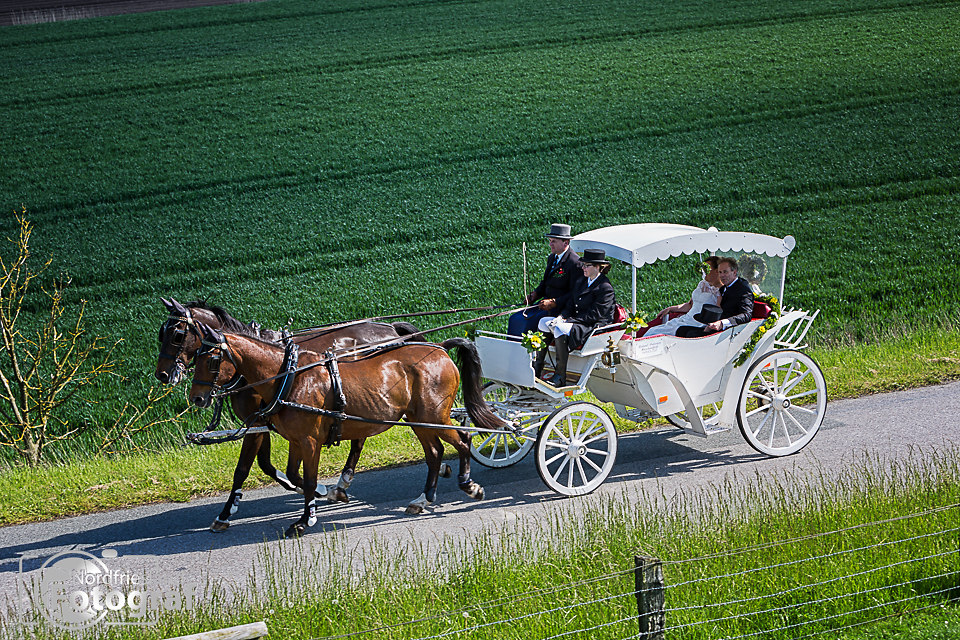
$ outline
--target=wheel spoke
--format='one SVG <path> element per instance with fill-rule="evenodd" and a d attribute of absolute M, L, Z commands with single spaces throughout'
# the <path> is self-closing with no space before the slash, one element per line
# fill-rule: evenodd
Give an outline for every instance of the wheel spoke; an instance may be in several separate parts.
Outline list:
<path fill-rule="evenodd" d="M 771 425 L 770 434 L 767 446 L 771 448 L 773 447 L 773 443 L 775 435 L 777 428 L 777 416 L 774 412 L 773 419 Z"/>
<path fill-rule="evenodd" d="M 605 431 L 604 426 L 600 420 L 594 420 L 589 429 L 584 432 L 578 434 L 578 438 L 582 441 L 599 432 Z"/>
<path fill-rule="evenodd" d="M 496 438 L 498 434 L 490 434 L 487 438 L 483 440 L 483 442 L 475 447 L 478 450 L 483 450 L 490 442 L 492 440 Z"/>
<path fill-rule="evenodd" d="M 582 485 L 585 485 L 589 483 L 588 477 L 583 467 L 582 463 L 582 459 L 576 459 L 576 467 L 580 477 L 582 480 Z"/>
<path fill-rule="evenodd" d="M 552 457 L 545 460 L 545 464 L 549 466 L 558 460 L 568 455 L 565 449 Z"/>
<path fill-rule="evenodd" d="M 750 417 L 761 411 L 769 411 L 770 407 L 768 403 L 767 405 L 759 406 L 755 409 L 745 414 L 746 417 Z"/>
<path fill-rule="evenodd" d="M 785 436 L 786 437 L 788 446 L 792 445 L 793 443 L 792 437 L 791 437 L 788 426 L 782 412 L 780 412 L 779 416 L 782 424 Z"/>
<path fill-rule="evenodd" d="M 565 463 L 567 466 L 567 488 L 573 488 L 573 486 L 575 467 L 574 463 L 569 458 Z"/>
<path fill-rule="evenodd" d="M 794 404 L 795 405 L 791 405 L 791 409 L 804 412 L 815 416 L 818 412 L 803 406 Z"/>
<path fill-rule="evenodd" d="M 584 460 L 598 472 L 598 473 L 602 471 L 601 467 L 594 463 L 587 455 L 580 459 Z M 607 453 L 594 450 L 588 450 L 588 453 L 595 453 L 603 455 Z"/>
<path fill-rule="evenodd" d="M 808 433 L 806 428 L 798 421 L 793 417 L 789 411 L 782 412 L 789 418 L 804 435 Z"/>
<path fill-rule="evenodd" d="M 785 384 L 783 390 L 785 394 L 790 392 L 794 388 L 809 375 L 810 375 L 811 371 L 810 369 L 806 369 L 803 373 L 799 375 L 794 379 L 789 382 L 789 384 Z"/>
<path fill-rule="evenodd" d="M 816 387 L 805 392 L 800 393 L 787 397 L 792 401 L 798 398 L 802 398 L 817 394 L 820 392 Z"/>
<path fill-rule="evenodd" d="M 506 435 L 502 435 L 502 447 L 504 454 L 504 460 L 510 457 L 511 448 L 510 443 L 510 437 Z"/>
<path fill-rule="evenodd" d="M 565 469 L 569 463 L 569 457 L 564 457 L 563 461 L 557 469 L 556 472 L 551 474 L 553 480 L 559 483 L 559 479 Z"/>
<path fill-rule="evenodd" d="M 763 428 L 769 418 L 770 418 L 771 412 L 768 412 L 760 423 L 757 428 L 753 433 L 754 438 L 757 438 L 760 432 Z"/>
<path fill-rule="evenodd" d="M 779 387 L 776 380 L 776 375 L 773 375 L 774 379 L 772 382 L 766 379 L 761 373 L 758 377 L 764 388 L 769 398 L 777 394 Z"/>

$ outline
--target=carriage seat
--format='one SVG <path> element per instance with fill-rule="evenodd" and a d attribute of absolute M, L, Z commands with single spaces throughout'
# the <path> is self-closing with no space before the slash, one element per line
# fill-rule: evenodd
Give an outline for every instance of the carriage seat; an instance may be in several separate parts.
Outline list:
<path fill-rule="evenodd" d="M 772 313 L 772 309 L 769 304 L 758 300 L 754 300 L 753 307 L 752 320 L 765 319 Z M 638 338 L 642 337 L 650 327 L 658 326 L 666 321 L 662 318 L 657 318 L 650 322 L 648 326 L 637 331 L 636 336 Z M 679 312 L 672 312 L 668 314 L 667 319 L 672 319 L 684 315 Z"/>
<path fill-rule="evenodd" d="M 766 319 L 772 312 L 770 305 L 764 302 L 758 300 L 754 300 L 753 307 L 753 312 L 752 319 Z"/>

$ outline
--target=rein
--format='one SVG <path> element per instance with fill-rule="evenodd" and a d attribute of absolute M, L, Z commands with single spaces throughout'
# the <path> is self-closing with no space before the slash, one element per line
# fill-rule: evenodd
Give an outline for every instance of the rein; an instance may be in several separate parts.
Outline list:
<path fill-rule="evenodd" d="M 501 309 L 510 309 L 511 312 L 516 308 L 509 305 L 498 305 L 481 307 L 444 310 L 380 316 L 336 323 L 330 323 L 297 330 L 291 335 L 300 335 L 310 333 L 317 330 L 324 329 L 337 329 L 367 322 L 373 322 L 403 318 L 432 316 L 465 312 L 483 311 Z M 418 333 L 427 333 L 440 329 L 431 329 Z M 477 320 L 485 318 L 477 318 Z"/>
<path fill-rule="evenodd" d="M 349 357 L 369 357 L 381 351 L 399 347 L 416 336 L 431 333 L 509 314 L 519 309 L 526 310 L 537 306 L 533 305 L 529 307 L 512 307 L 505 311 L 420 331 L 415 335 L 401 336 L 346 349 L 327 351 L 319 361 L 303 366 L 291 372 L 295 374 L 320 366 L 326 366 L 331 359 L 341 359 Z M 282 372 L 274 376 L 234 389 L 217 393 L 217 397 L 241 392 L 273 381 L 285 376 L 288 372 Z M 433 345 L 439 349 L 439 345 Z"/>

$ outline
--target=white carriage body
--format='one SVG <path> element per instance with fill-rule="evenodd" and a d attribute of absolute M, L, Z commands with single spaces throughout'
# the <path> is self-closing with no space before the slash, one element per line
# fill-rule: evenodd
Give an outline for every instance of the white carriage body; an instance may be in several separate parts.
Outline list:
<path fill-rule="evenodd" d="M 749 359 L 739 366 L 733 366 L 738 355 L 764 320 L 759 319 L 699 338 L 682 338 L 674 336 L 633 337 L 619 328 L 607 327 L 592 335 L 582 350 L 571 352 L 567 368 L 571 376 L 581 375 L 573 387 L 559 390 L 535 378 L 531 354 L 513 337 L 483 332 L 476 338 L 485 378 L 537 392 L 556 400 L 588 389 L 600 401 L 613 403 L 622 416 L 636 419 L 685 413 L 689 421 L 686 431 L 701 436 L 732 428 L 736 422 L 735 409 L 750 364 L 776 348 L 798 348 L 815 316 L 796 310 L 782 314 L 775 327 L 760 339 Z M 633 270 L 633 309 L 636 313 L 636 268 L 661 260 L 694 253 L 747 252 L 785 259 L 796 244 L 792 236 L 781 238 L 752 233 L 726 232 L 683 225 L 646 223 L 606 227 L 574 236 L 570 247 L 578 252 L 586 248 L 603 248 L 608 258 L 627 263 Z M 603 351 L 614 345 L 620 356 L 620 364 L 609 368 L 600 362 Z M 719 409 L 708 425 L 703 422 L 700 408 L 715 404 Z M 778 286 L 782 302 L 784 268 Z"/>

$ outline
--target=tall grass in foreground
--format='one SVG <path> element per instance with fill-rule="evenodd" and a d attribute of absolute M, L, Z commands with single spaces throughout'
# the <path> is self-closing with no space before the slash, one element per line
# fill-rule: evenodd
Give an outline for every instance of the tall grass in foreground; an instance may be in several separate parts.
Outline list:
<path fill-rule="evenodd" d="M 841 471 L 826 470 L 800 478 L 786 472 L 775 478 L 739 477 L 703 493 L 596 496 L 559 503 L 537 521 L 521 521 L 507 529 L 467 533 L 436 551 L 400 540 L 379 540 L 353 552 L 345 535 L 334 544 L 309 549 L 306 543 L 264 544 L 255 578 L 236 594 L 208 586 L 208 605 L 194 612 L 171 617 L 146 630 L 98 629 L 98 638 L 162 638 L 265 619 L 273 637 L 314 638 L 365 631 L 358 638 L 552 638 L 571 631 L 578 637 L 626 639 L 637 634 L 633 568 L 635 554 L 659 557 L 664 563 L 668 637 L 714 639 L 728 637 L 794 638 L 873 620 L 933 604 L 940 605 L 960 596 L 957 549 L 960 459 L 954 450 L 933 455 L 918 451 L 902 462 L 863 457 Z M 28 637 L 56 638 L 56 631 L 41 630 Z M 3 632 L 19 631 L 11 624 Z"/>

